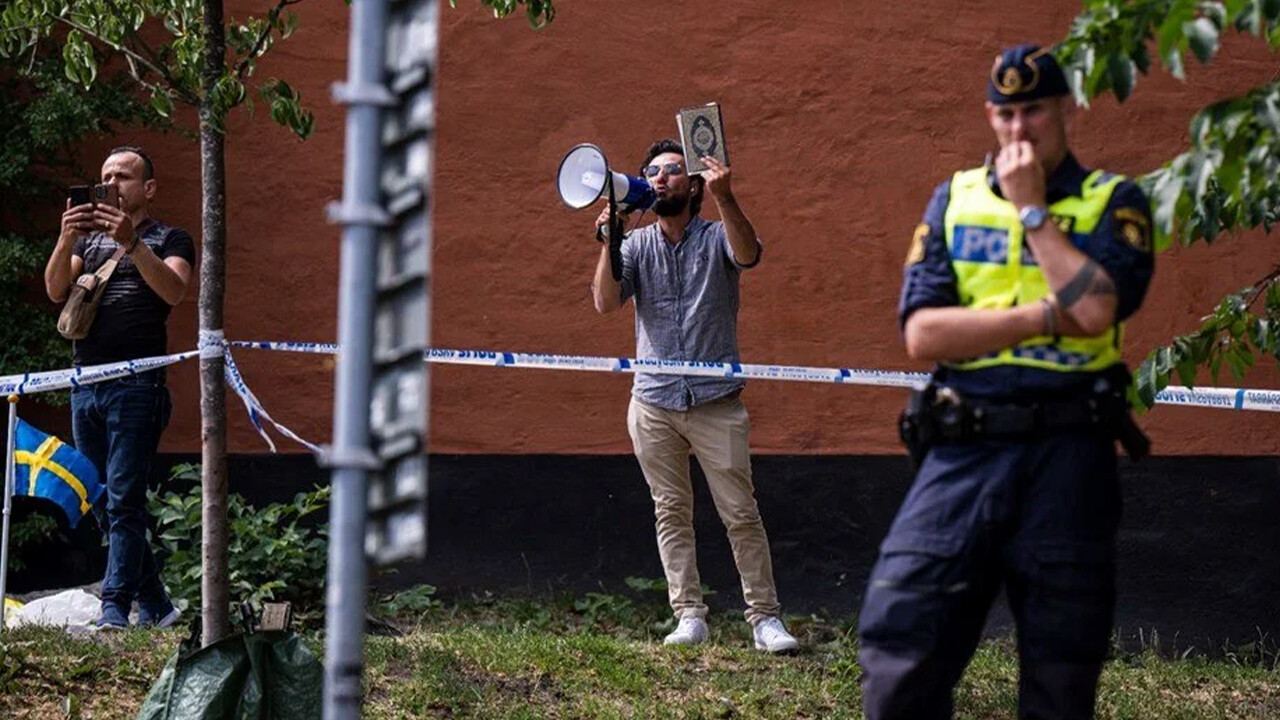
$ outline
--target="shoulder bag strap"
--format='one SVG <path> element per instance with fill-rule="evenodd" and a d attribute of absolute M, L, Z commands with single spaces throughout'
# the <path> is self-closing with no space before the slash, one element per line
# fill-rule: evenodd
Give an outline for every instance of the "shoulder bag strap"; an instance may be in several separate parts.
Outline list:
<path fill-rule="evenodd" d="M 120 260 L 126 253 L 124 246 L 118 246 L 114 254 L 94 273 L 99 278 L 99 285 L 104 285 L 109 279 L 114 272 Z"/>

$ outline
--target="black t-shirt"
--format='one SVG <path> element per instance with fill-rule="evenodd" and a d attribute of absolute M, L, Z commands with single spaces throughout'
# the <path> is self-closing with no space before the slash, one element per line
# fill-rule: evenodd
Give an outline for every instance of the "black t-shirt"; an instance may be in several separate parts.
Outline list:
<path fill-rule="evenodd" d="M 107 284 L 94 321 L 86 337 L 73 343 L 75 365 L 92 365 L 162 355 L 167 352 L 166 320 L 172 308 L 147 285 L 129 255 L 123 255 Z M 195 251 L 193 238 L 185 231 L 148 218 L 137 230 L 141 240 L 162 260 L 171 257 L 181 257 L 194 267 Z M 84 259 L 84 272 L 91 273 L 99 269 L 116 251 L 118 244 L 104 233 L 97 232 L 77 240 L 72 253 Z"/>

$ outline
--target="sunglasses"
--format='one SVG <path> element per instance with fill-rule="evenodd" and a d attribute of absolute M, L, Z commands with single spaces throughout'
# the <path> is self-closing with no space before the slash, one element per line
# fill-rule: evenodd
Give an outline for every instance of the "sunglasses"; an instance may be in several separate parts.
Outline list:
<path fill-rule="evenodd" d="M 658 176 L 661 172 L 665 171 L 668 176 L 676 176 L 684 174 L 684 168 L 681 163 L 677 162 L 662 164 L 655 164 L 647 166 L 644 170 L 644 174 L 646 178 L 652 178 Z"/>

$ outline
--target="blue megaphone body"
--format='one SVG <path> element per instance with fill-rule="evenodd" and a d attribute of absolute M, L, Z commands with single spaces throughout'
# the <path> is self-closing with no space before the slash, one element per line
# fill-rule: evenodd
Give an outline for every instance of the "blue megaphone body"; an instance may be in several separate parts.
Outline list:
<path fill-rule="evenodd" d="M 605 190 L 611 178 L 613 198 L 623 210 L 647 210 L 658 198 L 646 179 L 611 170 L 603 151 L 595 145 L 584 143 L 572 148 L 563 158 L 557 174 L 557 184 L 560 197 L 567 206 L 574 209 L 582 209 L 592 204 L 605 195 Z"/>

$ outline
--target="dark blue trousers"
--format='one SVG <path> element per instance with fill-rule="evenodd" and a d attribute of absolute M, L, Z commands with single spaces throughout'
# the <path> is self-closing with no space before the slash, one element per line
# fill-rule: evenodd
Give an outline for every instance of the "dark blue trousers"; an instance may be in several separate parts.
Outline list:
<path fill-rule="evenodd" d="M 117 623 L 126 622 L 132 603 L 138 600 L 141 623 L 157 620 L 169 612 L 172 606 L 159 577 L 160 568 L 146 536 L 150 525 L 146 507 L 146 492 L 151 463 L 170 415 L 171 403 L 162 372 L 153 371 L 74 389 L 71 396 L 73 431 L 76 448 L 96 465 L 105 484 L 104 503 L 95 508 L 95 514 L 108 539 L 107 567 L 102 586 L 102 616 Z"/>
<path fill-rule="evenodd" d="M 994 442 L 936 446 L 928 453 L 881 549 L 869 582 L 859 623 L 865 711 L 869 720 L 951 718 L 952 693 L 974 651 L 997 592 L 1003 587 L 1016 624 L 1020 665 L 1018 717 L 1026 720 L 1092 718 L 1098 677 L 1109 648 L 1115 602 L 1115 539 L 1121 511 L 1114 441 L 1094 433 L 1066 433 L 1024 442 Z"/>

